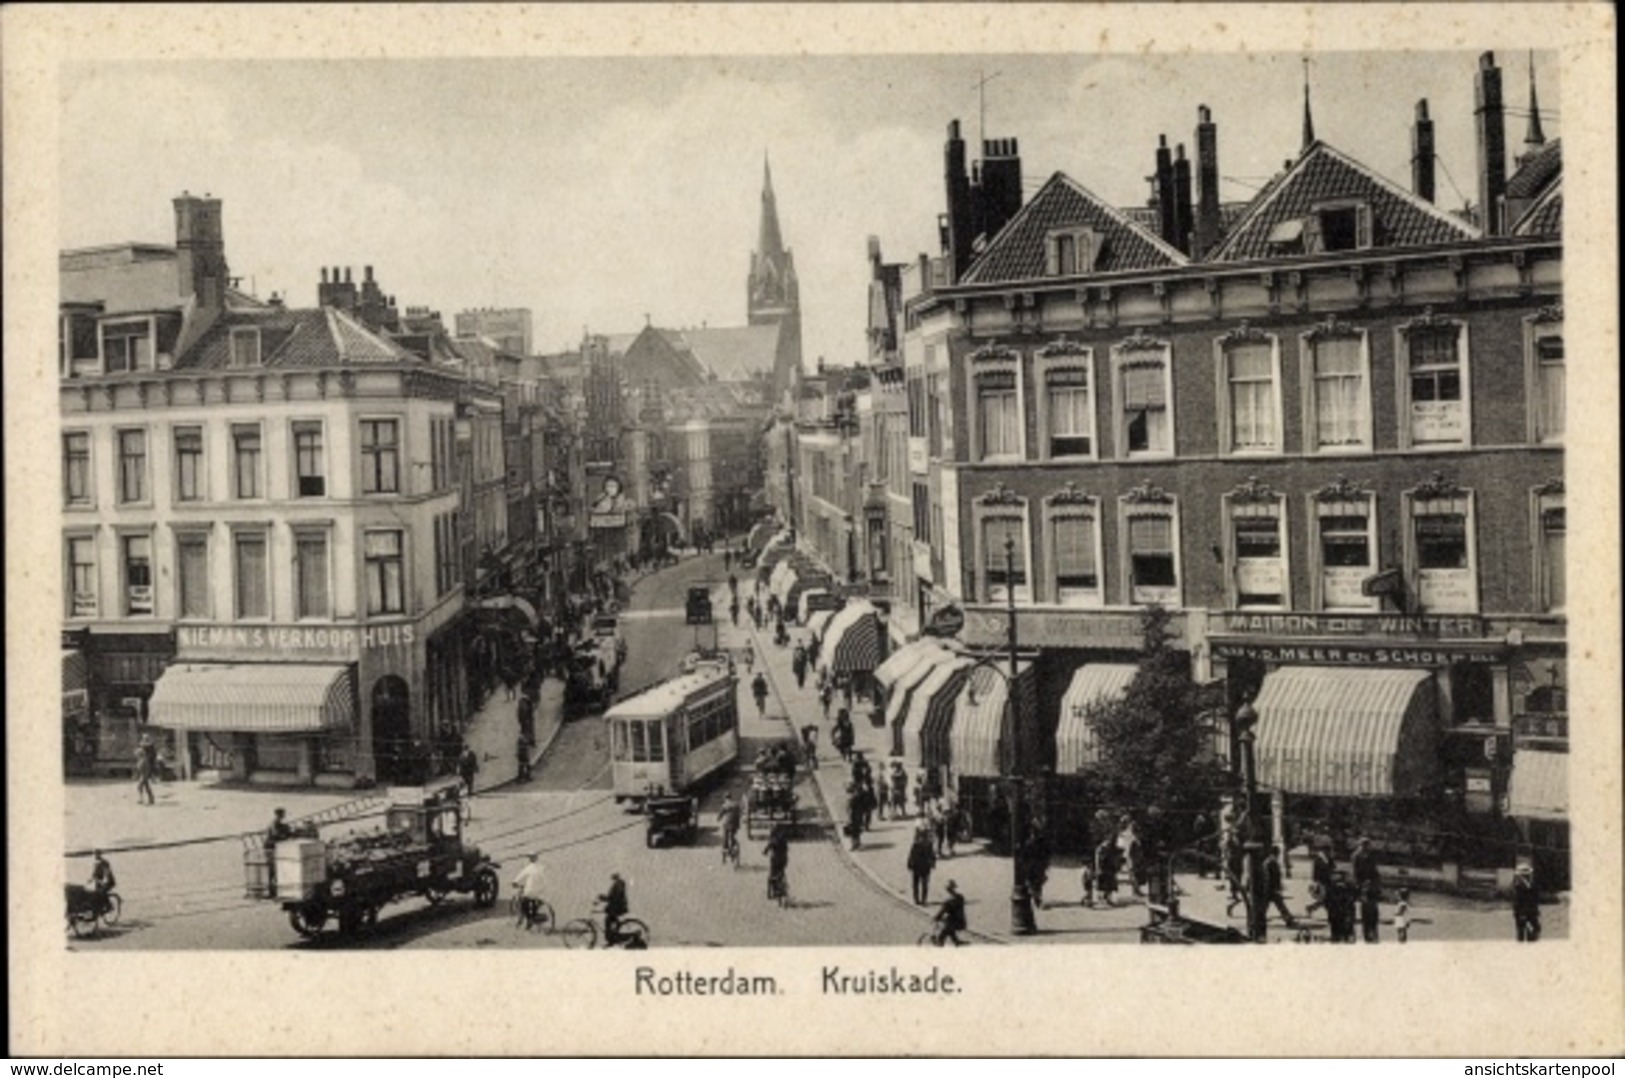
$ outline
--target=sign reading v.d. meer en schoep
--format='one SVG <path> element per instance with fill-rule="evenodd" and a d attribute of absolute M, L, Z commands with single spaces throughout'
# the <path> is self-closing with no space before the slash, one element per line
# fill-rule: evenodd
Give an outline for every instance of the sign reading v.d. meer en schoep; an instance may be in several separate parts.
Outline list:
<path fill-rule="evenodd" d="M 356 660 L 362 653 L 412 645 L 416 636 L 415 626 L 408 624 L 369 626 L 231 625 L 184 625 L 176 628 L 176 653 L 179 660 Z"/>

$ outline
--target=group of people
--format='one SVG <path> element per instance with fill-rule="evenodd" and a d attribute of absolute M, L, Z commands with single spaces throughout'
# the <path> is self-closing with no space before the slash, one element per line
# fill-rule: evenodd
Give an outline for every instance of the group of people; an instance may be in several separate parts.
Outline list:
<path fill-rule="evenodd" d="M 595 897 L 603 913 L 605 946 L 612 947 L 628 941 L 620 931 L 621 924 L 631 914 L 627 886 L 619 871 L 611 873 L 611 882 L 606 892 Z M 527 925 L 533 923 L 539 916 L 545 896 L 545 875 L 538 853 L 528 854 L 526 863 L 511 882 L 519 897 L 522 916 Z"/>

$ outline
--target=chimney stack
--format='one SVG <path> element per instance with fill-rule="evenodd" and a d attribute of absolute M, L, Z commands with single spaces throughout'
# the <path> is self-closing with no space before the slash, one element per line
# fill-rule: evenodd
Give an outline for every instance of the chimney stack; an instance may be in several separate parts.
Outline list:
<path fill-rule="evenodd" d="M 1433 124 L 1429 116 L 1427 99 L 1420 99 L 1415 106 L 1415 122 L 1412 132 L 1412 155 L 1411 160 L 1413 194 L 1430 202 L 1435 201 L 1435 145 Z"/>
<path fill-rule="evenodd" d="M 1220 236 L 1221 218 L 1219 195 L 1219 171 L 1217 155 L 1216 125 L 1212 122 L 1210 108 L 1202 104 L 1198 110 L 1199 119 L 1196 129 L 1197 174 L 1197 204 L 1192 254 L 1200 259 L 1217 245 Z"/>
<path fill-rule="evenodd" d="M 1159 213 L 1159 223 L 1158 232 L 1162 239 L 1171 244 L 1176 244 L 1174 237 L 1176 222 L 1172 157 L 1164 134 L 1160 136 L 1156 152 L 1155 181 L 1156 197 Z"/>
<path fill-rule="evenodd" d="M 1019 211 L 1022 204 L 1022 177 L 1018 141 L 1015 137 L 983 140 L 979 199 L 981 206 L 980 222 L 976 231 L 990 241 Z"/>
<path fill-rule="evenodd" d="M 1501 207 L 1506 185 L 1506 165 L 1504 115 L 1500 69 L 1495 63 L 1493 51 L 1481 54 L 1475 85 L 1475 121 L 1477 142 L 1479 217 L 1485 235 L 1494 235 L 1502 232 Z"/>
<path fill-rule="evenodd" d="M 221 201 L 207 196 L 200 198 L 184 193 L 173 201 L 176 217 L 178 291 L 182 295 L 193 295 L 200 309 L 217 311 L 224 309 L 224 294 L 228 281 L 228 272 L 224 252 Z"/>
<path fill-rule="evenodd" d="M 1182 143 L 1176 145 L 1174 165 L 1175 235 L 1174 245 L 1186 255 L 1191 253 L 1192 216 L 1191 196 L 1192 192 L 1191 165 L 1185 154 L 1185 148 Z"/>
<path fill-rule="evenodd" d="M 970 260 L 972 235 L 970 186 L 966 168 L 966 148 L 960 133 L 960 125 L 957 119 L 949 123 L 945 148 L 945 172 L 947 220 L 946 239 L 942 253 L 949 258 L 952 279 L 956 281 Z"/>

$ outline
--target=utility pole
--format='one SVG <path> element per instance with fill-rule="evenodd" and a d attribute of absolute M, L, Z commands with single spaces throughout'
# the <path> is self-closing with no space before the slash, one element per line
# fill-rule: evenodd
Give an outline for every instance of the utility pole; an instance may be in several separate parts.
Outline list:
<path fill-rule="evenodd" d="M 975 86 L 978 92 L 979 101 L 978 124 L 978 153 L 980 154 L 980 144 L 985 138 L 985 88 L 988 83 L 1000 76 L 1003 72 L 996 72 L 991 75 L 984 76 L 982 70 L 978 69 L 978 80 Z"/>
<path fill-rule="evenodd" d="M 1007 616 L 1008 677 L 1006 698 L 1009 720 L 1008 726 L 1012 743 L 1010 789 L 1010 837 L 1013 879 L 1011 898 L 1011 930 L 1014 935 L 1030 935 L 1037 932 L 1032 900 L 1023 868 L 1022 851 L 1026 829 L 1022 818 L 1025 809 L 1024 784 L 1026 779 L 1027 743 L 1017 691 L 1017 661 L 1018 634 L 1014 594 L 1014 537 L 1007 535 L 1005 539 Z"/>
<path fill-rule="evenodd" d="M 1244 787 L 1244 816 L 1245 824 L 1243 849 L 1246 859 L 1247 926 L 1249 938 L 1255 942 L 1267 941 L 1266 908 L 1268 899 L 1264 863 L 1264 836 L 1258 813 L 1256 761 L 1256 732 L 1257 714 L 1250 703 L 1244 701 L 1236 713 L 1234 723 L 1238 731 Z"/>

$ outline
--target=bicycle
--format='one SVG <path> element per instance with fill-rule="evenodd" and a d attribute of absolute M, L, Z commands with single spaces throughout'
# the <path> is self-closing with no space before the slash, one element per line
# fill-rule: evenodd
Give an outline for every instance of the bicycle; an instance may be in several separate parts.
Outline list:
<path fill-rule="evenodd" d="M 770 872 L 767 881 L 767 896 L 770 901 L 776 900 L 781 908 L 787 908 L 791 903 L 787 875 L 783 870 Z"/>
<path fill-rule="evenodd" d="M 740 846 L 737 836 L 737 832 L 728 832 L 724 831 L 721 856 L 724 863 L 731 863 L 733 867 L 738 868 L 740 861 Z"/>
<path fill-rule="evenodd" d="M 531 900 L 530 909 L 526 908 L 526 900 L 522 894 L 516 892 L 510 899 L 509 911 L 514 920 L 516 927 L 529 931 L 539 929 L 548 934 L 552 933 L 557 925 L 555 912 L 549 903 L 542 899 Z"/>
<path fill-rule="evenodd" d="M 948 935 L 945 925 L 938 921 L 929 929 L 920 935 L 917 941 L 918 946 L 926 946 L 941 947 L 945 946 Z M 955 935 L 954 940 L 954 946 L 967 946 L 967 941 L 961 940 Z"/>
<path fill-rule="evenodd" d="M 599 928 L 598 921 L 602 919 L 602 904 L 594 904 L 593 915 L 575 919 L 565 924 L 560 931 L 567 949 L 594 949 L 604 931 Z M 604 947 L 620 947 L 624 949 L 644 949 L 648 947 L 651 934 L 646 924 L 637 918 L 623 917 L 618 924 L 618 938 L 614 943 L 606 942 Z"/>

